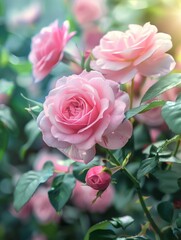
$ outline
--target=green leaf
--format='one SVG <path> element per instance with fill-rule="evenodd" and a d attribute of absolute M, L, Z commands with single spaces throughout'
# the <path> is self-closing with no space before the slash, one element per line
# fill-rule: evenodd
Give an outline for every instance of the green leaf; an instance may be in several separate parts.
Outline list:
<path fill-rule="evenodd" d="M 169 227 L 165 227 L 162 231 L 162 235 L 164 240 L 178 240 L 181 238 L 178 238 L 174 235 L 173 230 L 171 226 L 167 226 Z"/>
<path fill-rule="evenodd" d="M 43 104 L 39 102 L 33 100 L 26 97 L 22 94 L 21 95 L 22 97 L 28 101 L 29 105 L 29 107 L 25 108 L 28 112 L 32 115 L 33 119 L 36 119 L 41 111 L 43 110 Z M 32 105 L 33 103 L 33 107 Z"/>
<path fill-rule="evenodd" d="M 162 111 L 162 115 L 164 119 L 168 126 L 174 133 L 179 134 L 181 133 L 181 99 L 179 99 L 175 102 L 167 101 L 165 105 L 163 106 Z"/>
<path fill-rule="evenodd" d="M 161 192 L 169 194 L 174 193 L 179 190 L 178 181 L 178 180 L 180 177 L 181 168 L 181 164 L 177 163 L 173 163 L 172 169 L 168 170 L 156 170 L 153 174 L 159 181 L 158 187 Z"/>
<path fill-rule="evenodd" d="M 157 157 L 150 157 L 152 158 L 148 158 L 142 161 L 139 169 L 137 173 L 137 178 L 139 179 L 149 173 L 153 172 L 153 169 L 154 171 L 156 167 L 158 162 L 157 159 Z"/>
<path fill-rule="evenodd" d="M 14 132 L 16 129 L 17 131 L 17 127 L 15 122 L 12 116 L 10 108 L 4 105 L 0 105 L 0 121 L 4 126 L 5 127 Z"/>
<path fill-rule="evenodd" d="M 122 229 L 128 228 L 127 227 L 134 222 L 134 219 L 132 217 L 128 216 L 123 216 L 125 217 L 115 218 L 114 218 L 110 220 L 106 220 L 98 223 L 92 226 L 88 231 L 84 239 L 85 240 L 93 240 L 93 238 L 91 238 L 92 233 L 98 231 L 103 230 L 102 233 L 104 233 L 103 236 L 105 235 L 106 232 L 103 231 L 105 230 L 109 231 L 109 234 L 115 234 L 116 237 L 118 232 L 119 232 L 120 227 Z"/>
<path fill-rule="evenodd" d="M 9 96 L 12 94 L 14 87 L 14 83 L 3 79 L 1 79 L 0 82 L 0 94 L 5 94 Z"/>
<path fill-rule="evenodd" d="M 37 122 L 34 120 L 32 120 L 26 124 L 25 128 L 25 132 L 28 138 L 27 142 L 22 146 L 20 150 L 20 154 L 21 158 L 24 158 L 25 155 L 27 150 L 28 150 L 33 143 L 36 139 L 38 136 L 40 132 L 39 127 L 38 129 Z"/>
<path fill-rule="evenodd" d="M 134 137 L 134 149 L 137 150 L 142 149 L 144 148 L 146 144 L 150 144 L 151 140 L 149 132 L 149 130 L 145 125 L 141 124 L 137 125 L 134 129 L 133 135 Z"/>
<path fill-rule="evenodd" d="M 61 174 L 54 178 L 51 189 L 48 193 L 51 204 L 52 204 L 56 211 L 60 212 L 71 196 L 73 190 L 75 185 L 75 179 L 73 175 L 69 173 L 65 174 Z"/>
<path fill-rule="evenodd" d="M 181 84 L 181 74 L 179 73 L 174 73 L 161 78 L 151 87 L 149 89 L 145 94 L 142 99 L 141 102 L 144 102 L 154 98 L 166 91 Z"/>
<path fill-rule="evenodd" d="M 111 224 L 116 228 L 122 228 L 124 230 L 131 224 L 135 221 L 134 220 L 132 217 L 128 216 L 123 216 L 125 217 L 116 218 L 112 218 L 110 221 Z"/>
<path fill-rule="evenodd" d="M 169 202 L 169 201 L 166 201 L 159 203 L 157 207 L 157 210 L 161 218 L 166 221 L 170 223 L 172 222 L 174 211 L 172 203 Z"/>
<path fill-rule="evenodd" d="M 116 239 L 116 233 L 115 235 L 114 231 L 105 229 L 106 230 L 98 229 L 90 233 L 89 240 L 93 240 L 97 239 L 102 240 L 112 240 Z"/>
<path fill-rule="evenodd" d="M 150 110 L 154 108 L 161 107 L 165 104 L 165 101 L 161 100 L 156 100 L 154 101 L 150 102 L 152 103 L 148 103 L 144 105 L 140 105 L 139 107 L 133 108 L 129 110 L 125 113 L 127 119 L 129 119 L 138 114 L 143 113 Z"/>
<path fill-rule="evenodd" d="M 116 240 L 152 240 L 143 236 L 134 236 L 136 237 L 131 237 L 123 238 L 125 237 L 121 238 L 117 238 Z"/>
<path fill-rule="evenodd" d="M 181 190 L 181 179 L 180 177 L 177 181 L 179 187 Z"/>
<path fill-rule="evenodd" d="M 181 228 L 181 217 L 180 217 L 176 219 L 176 224 L 178 228 Z"/>
<path fill-rule="evenodd" d="M 32 103 L 36 106 L 38 106 L 43 109 L 43 104 L 39 102 L 33 100 L 26 97 L 22 94 L 20 95 L 30 103 Z"/>
<path fill-rule="evenodd" d="M 95 157 L 94 159 L 87 164 L 86 164 L 79 162 L 75 162 L 72 164 L 73 170 L 73 174 L 75 178 L 84 183 L 85 183 L 85 177 L 87 172 L 91 167 L 100 165 L 100 159 L 99 157 Z"/>
<path fill-rule="evenodd" d="M 53 175 L 54 169 L 52 162 L 47 162 L 44 166 L 42 170 L 38 172 L 34 171 L 30 171 L 22 175 L 17 183 L 14 194 L 14 202 L 13 204 L 15 209 L 18 211 L 28 202 L 35 192 L 40 184 L 45 182 Z"/>
<path fill-rule="evenodd" d="M 1 123 L 0 125 L 0 140 L 1 138 L 0 143 L 0 159 L 1 161 L 4 155 L 8 144 L 9 135 L 8 130 L 5 128 L 4 127 Z"/>

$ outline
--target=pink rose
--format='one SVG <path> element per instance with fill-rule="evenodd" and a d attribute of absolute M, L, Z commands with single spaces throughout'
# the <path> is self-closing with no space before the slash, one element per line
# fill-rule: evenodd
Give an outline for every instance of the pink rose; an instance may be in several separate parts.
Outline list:
<path fill-rule="evenodd" d="M 87 49 L 91 49 L 95 47 L 97 45 L 98 45 L 100 40 L 103 36 L 103 34 L 97 26 L 96 26 L 93 25 L 88 28 L 84 29 L 83 34 L 83 39 L 85 43 L 85 48 Z"/>
<path fill-rule="evenodd" d="M 93 0 L 89 1 L 85 0 L 75 0 L 73 6 L 73 11 L 76 19 L 79 24 L 83 26 L 88 24 L 93 21 L 100 19 L 102 17 L 104 10 L 104 1 L 102 0 Z"/>
<path fill-rule="evenodd" d="M 34 168 L 36 171 L 40 171 L 43 167 L 43 166 L 47 161 L 51 161 L 53 163 L 55 172 L 67 172 L 68 170 L 68 166 L 65 166 L 65 161 L 63 161 L 64 157 L 60 154 L 52 153 L 45 150 L 43 150 L 38 153 L 36 158 L 34 162 Z"/>
<path fill-rule="evenodd" d="M 69 28 L 69 22 L 67 21 L 64 22 L 61 28 L 58 26 L 58 22 L 57 20 L 52 23 L 52 24 L 48 26 L 43 28 L 40 32 L 40 33 L 33 37 L 32 41 L 31 50 L 29 57 L 29 60 L 32 62 L 33 66 L 33 74 L 35 78 L 36 83 L 37 82 L 41 80 L 49 74 L 49 73 L 52 69 L 63 57 L 63 51 L 67 43 L 72 37 L 75 33 L 73 32 L 69 34 L 68 32 Z"/>
<path fill-rule="evenodd" d="M 33 211 L 35 215 L 40 222 L 44 223 L 53 222 L 51 221 L 57 222 L 59 219 L 59 215 L 58 217 L 57 213 L 51 204 L 48 197 L 48 189 L 44 187 L 40 187 L 32 198 L 31 201 Z"/>
<path fill-rule="evenodd" d="M 110 149 L 117 149 L 123 147 L 131 136 L 132 134 L 132 126 L 130 122 L 125 119 L 125 113 L 128 109 L 129 103 L 129 99 L 128 94 L 120 90 L 119 84 L 113 81 L 105 79 L 101 73 L 93 71 L 89 72 L 84 71 L 79 75 L 72 75 L 68 77 L 64 77 L 58 80 L 55 88 L 51 90 L 44 103 L 44 109 L 38 117 L 37 121 L 40 129 L 43 135 L 43 139 L 47 145 L 58 149 L 70 158 L 77 160 L 84 160 L 86 163 L 93 159 L 95 155 L 95 144 L 97 143 L 103 147 Z"/>
<path fill-rule="evenodd" d="M 96 190 L 105 190 L 109 185 L 111 181 L 111 172 L 106 167 L 102 166 L 95 166 L 91 168 L 87 172 L 85 180 L 87 185 Z"/>
<path fill-rule="evenodd" d="M 175 66 L 175 62 L 172 56 L 166 53 L 172 46 L 171 38 L 170 35 L 163 33 L 157 33 L 157 27 L 147 22 L 143 27 L 135 24 L 129 25 L 129 29 L 125 32 L 117 31 L 111 31 L 106 34 L 100 41 L 100 45 L 95 47 L 92 52 L 95 58 L 91 63 L 91 67 L 95 70 L 101 71 L 106 77 L 114 80 L 121 83 L 125 83 L 128 82 L 138 73 L 144 76 L 152 76 L 157 77 L 165 75 L 171 71 Z"/>
<path fill-rule="evenodd" d="M 76 184 L 75 188 L 74 188 L 71 200 L 72 201 L 74 205 L 83 210 L 86 210 L 90 212 L 102 213 L 106 211 L 111 205 L 113 202 L 115 192 L 114 187 L 110 184 L 108 187 L 98 199 L 93 203 L 93 201 L 96 197 L 97 191 L 90 187 L 82 184 L 81 182 L 77 181 Z"/>

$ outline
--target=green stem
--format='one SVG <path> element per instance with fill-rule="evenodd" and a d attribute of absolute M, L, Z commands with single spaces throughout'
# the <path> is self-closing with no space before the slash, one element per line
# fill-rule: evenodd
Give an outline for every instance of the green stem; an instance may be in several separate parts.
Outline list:
<path fill-rule="evenodd" d="M 129 179 L 131 180 L 135 187 L 137 191 L 138 196 L 140 201 L 140 203 L 147 218 L 153 228 L 160 238 L 160 240 L 163 240 L 163 237 L 161 231 L 158 226 L 157 226 L 150 213 L 147 207 L 143 197 L 141 191 L 140 185 L 136 178 L 130 173 L 128 172 L 126 168 L 123 168 L 122 170 Z"/>
<path fill-rule="evenodd" d="M 114 165 L 119 166 L 121 165 L 119 161 L 117 160 L 113 154 L 109 149 L 105 149 L 108 154 L 109 154 L 111 163 Z"/>
<path fill-rule="evenodd" d="M 137 191 L 138 196 L 140 201 L 140 203 L 145 214 L 148 220 L 153 228 L 160 238 L 160 240 L 164 240 L 162 233 L 158 226 L 157 226 L 150 213 L 147 207 L 143 197 L 142 194 L 140 185 L 137 179 L 124 167 L 120 169 L 131 181 L 134 185 Z M 116 166 L 120 166 L 121 165 L 117 159 L 115 157 L 110 150 L 106 149 L 105 149 L 110 156 L 112 161 Z"/>
<path fill-rule="evenodd" d="M 181 139 L 180 138 L 177 142 L 175 149 L 172 155 L 175 157 L 178 151 L 180 143 L 181 143 Z"/>
<path fill-rule="evenodd" d="M 130 109 L 132 109 L 133 105 L 134 91 L 134 80 L 133 78 L 131 82 L 130 95 Z"/>

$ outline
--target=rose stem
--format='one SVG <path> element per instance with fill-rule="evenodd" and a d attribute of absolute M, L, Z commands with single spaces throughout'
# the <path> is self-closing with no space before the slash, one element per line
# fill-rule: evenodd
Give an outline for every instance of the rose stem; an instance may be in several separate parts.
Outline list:
<path fill-rule="evenodd" d="M 137 191 L 138 196 L 140 201 L 140 203 L 145 214 L 148 220 L 155 231 L 159 236 L 161 240 L 163 240 L 162 232 L 161 231 L 158 226 L 157 226 L 150 213 L 147 207 L 142 194 L 140 185 L 136 178 L 125 168 L 125 167 L 120 170 L 123 171 L 125 175 L 129 178 L 134 185 Z M 121 164 L 119 162 L 114 156 L 111 151 L 110 151 L 106 149 L 106 150 L 109 154 L 114 163 L 117 162 L 120 166 Z"/>

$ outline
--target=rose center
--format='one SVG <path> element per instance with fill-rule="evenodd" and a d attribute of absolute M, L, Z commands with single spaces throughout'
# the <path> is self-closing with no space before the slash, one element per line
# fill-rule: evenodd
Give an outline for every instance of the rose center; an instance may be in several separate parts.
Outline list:
<path fill-rule="evenodd" d="M 64 115 L 65 114 L 67 118 L 73 118 L 78 115 L 83 111 L 84 105 L 83 107 L 83 102 L 81 101 L 74 100 L 72 101 L 68 104 L 68 105 L 65 110 L 65 111 Z"/>

